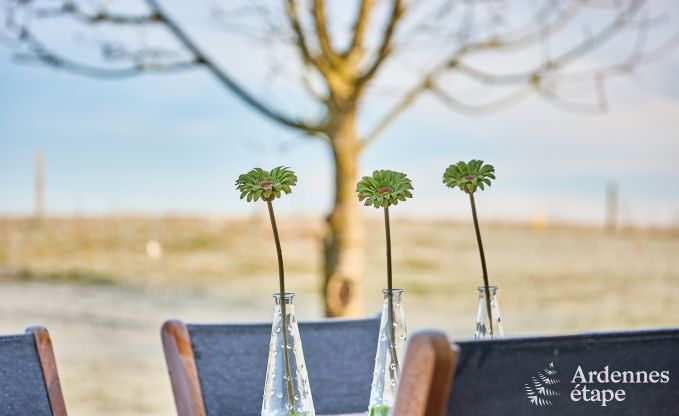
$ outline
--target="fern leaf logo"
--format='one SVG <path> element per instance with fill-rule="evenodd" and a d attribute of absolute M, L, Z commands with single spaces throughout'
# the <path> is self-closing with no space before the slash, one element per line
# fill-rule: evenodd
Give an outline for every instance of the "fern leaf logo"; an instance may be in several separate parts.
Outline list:
<path fill-rule="evenodd" d="M 554 398 L 561 394 L 553 388 L 560 382 L 557 371 L 554 367 L 554 363 L 550 362 L 547 368 L 541 371 L 538 371 L 535 376 L 531 377 L 530 382 L 524 384 L 526 395 L 531 404 L 538 406 L 551 406 Z"/>

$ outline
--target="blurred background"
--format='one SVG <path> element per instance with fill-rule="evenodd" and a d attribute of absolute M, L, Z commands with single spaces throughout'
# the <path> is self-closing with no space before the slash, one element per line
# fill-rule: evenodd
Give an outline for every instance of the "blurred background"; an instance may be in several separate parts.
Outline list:
<path fill-rule="evenodd" d="M 289 288 L 295 291 L 298 319 L 374 314 L 379 310 L 386 275 L 382 213 L 359 205 L 354 192 L 356 180 L 378 168 L 406 172 L 414 183 L 414 198 L 391 209 L 395 285 L 405 288 L 404 305 L 409 330 L 438 327 L 457 340 L 473 336 L 481 271 L 467 197 L 444 187 L 440 177 L 449 163 L 476 158 L 495 165 L 498 180 L 476 196 L 491 282 L 496 285 L 506 335 L 512 336 L 677 326 L 679 277 L 679 107 L 678 5 L 670 0 L 627 1 L 533 0 L 520 1 L 287 1 L 273 2 L 141 0 L 89 1 L 3 1 L 0 43 L 0 333 L 15 333 L 34 323 L 47 326 L 52 336 L 68 409 L 74 415 L 166 415 L 175 412 L 160 342 L 159 327 L 169 317 L 192 322 L 270 321 L 277 282 L 274 244 L 264 204 L 242 202 L 233 184 L 238 175 L 254 167 L 290 166 L 300 178 L 292 194 L 276 201 Z"/>

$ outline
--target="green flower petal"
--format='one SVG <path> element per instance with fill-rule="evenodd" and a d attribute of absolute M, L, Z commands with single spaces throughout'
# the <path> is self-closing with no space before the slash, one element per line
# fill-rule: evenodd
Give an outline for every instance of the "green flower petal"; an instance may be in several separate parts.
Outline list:
<path fill-rule="evenodd" d="M 473 193 L 478 189 L 484 190 L 485 186 L 491 187 L 491 179 L 495 180 L 495 171 L 493 165 L 484 165 L 482 160 L 472 160 L 468 162 L 461 161 L 455 164 L 450 165 L 446 170 L 443 176 L 443 183 L 450 188 L 458 188 L 467 193 Z"/>
<path fill-rule="evenodd" d="M 405 174 L 388 170 L 375 170 L 371 176 L 364 176 L 357 184 L 356 190 L 359 200 L 364 202 L 365 206 L 372 206 L 376 208 L 387 207 L 391 205 L 397 205 L 399 201 L 404 201 L 408 198 L 412 197 L 412 184 Z"/>
<path fill-rule="evenodd" d="M 271 200 L 280 197 L 282 191 L 286 194 L 291 193 L 291 189 L 297 182 L 297 178 L 294 172 L 286 167 L 279 166 L 269 171 L 259 168 L 255 168 L 246 173 L 239 176 L 235 183 L 237 190 L 241 192 L 240 197 L 241 199 L 245 198 L 248 202 L 260 200 Z"/>

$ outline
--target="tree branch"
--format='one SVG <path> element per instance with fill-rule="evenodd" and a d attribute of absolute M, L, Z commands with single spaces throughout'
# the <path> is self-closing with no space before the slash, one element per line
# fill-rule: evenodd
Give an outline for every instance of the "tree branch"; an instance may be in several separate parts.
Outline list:
<path fill-rule="evenodd" d="M 184 47 L 195 57 L 196 61 L 202 64 L 221 82 L 238 97 L 251 107 L 263 115 L 285 126 L 302 130 L 314 134 L 323 133 L 321 126 L 311 124 L 298 120 L 294 119 L 271 108 L 256 98 L 242 86 L 238 83 L 225 71 L 209 58 L 206 55 L 193 40 L 188 37 L 175 21 L 170 18 L 162 9 L 156 0 L 146 0 L 147 4 L 151 9 L 164 23 L 167 28 Z"/>
<path fill-rule="evenodd" d="M 533 19 L 538 26 L 538 30 L 528 31 L 527 26 L 513 34 L 505 35 L 503 40 L 495 39 L 491 39 L 467 46 L 467 51 L 494 48 L 510 51 L 532 46 L 546 38 L 550 37 L 568 25 L 582 8 L 586 6 L 589 0 L 574 0 L 569 3 L 569 7 L 559 13 L 552 23 L 546 24 L 550 14 L 556 9 L 555 2 L 550 0 L 546 2 L 544 7 L 540 9 L 534 15 Z M 520 32 L 527 32 L 523 34 Z"/>
<path fill-rule="evenodd" d="M 645 0 L 633 0 L 628 7 L 618 13 L 610 23 L 595 35 L 591 36 L 584 42 L 578 44 L 560 55 L 555 59 L 546 61 L 532 70 L 510 74 L 496 74 L 478 69 L 460 61 L 456 61 L 449 67 L 478 81 L 490 85 L 513 84 L 527 82 L 539 82 L 545 73 L 555 72 L 604 44 L 624 26 L 630 18 L 638 12 Z M 642 25 L 642 30 L 638 31 L 639 36 L 633 48 L 633 56 L 637 57 L 639 45 L 643 45 L 643 39 L 645 34 L 646 26 Z"/>
<path fill-rule="evenodd" d="M 368 146 L 382 134 L 390 124 L 394 122 L 402 112 L 409 108 L 423 92 L 427 91 L 431 86 L 431 79 L 426 78 L 421 82 L 419 83 L 404 95 L 369 132 L 365 135 L 361 141 L 361 150 Z"/>
<path fill-rule="evenodd" d="M 378 50 L 377 55 L 374 61 L 364 73 L 358 79 L 356 83 L 356 90 L 360 91 L 365 84 L 372 79 L 387 58 L 390 54 L 394 35 L 399 22 L 404 12 L 404 8 L 402 0 L 392 0 L 392 6 L 390 16 L 385 29 L 383 37 Z"/>
<path fill-rule="evenodd" d="M 527 97 L 533 90 L 532 86 L 529 84 L 520 87 L 510 94 L 487 103 L 479 104 L 466 103 L 454 97 L 435 85 L 431 87 L 432 94 L 447 105 L 463 113 L 470 115 L 478 115 L 485 114 L 501 110 L 514 104 Z"/>
<path fill-rule="evenodd" d="M 347 49 L 342 55 L 347 56 L 358 54 L 363 48 L 363 42 L 369 18 L 370 12 L 371 12 L 376 1 L 372 0 L 362 0 L 359 9 L 353 28 L 353 32 L 352 39 Z"/>
<path fill-rule="evenodd" d="M 85 12 L 74 2 L 67 0 L 59 7 L 49 8 L 45 7 L 39 8 L 19 2 L 6 10 L 6 25 L 16 37 L 18 46 L 24 46 L 27 53 L 18 53 L 15 58 L 25 63 L 40 63 L 74 73 L 90 77 L 109 79 L 133 77 L 147 72 L 162 73 L 176 72 L 203 66 L 229 90 L 257 112 L 284 126 L 300 130 L 315 138 L 326 135 L 322 121 L 311 123 L 290 116 L 272 107 L 256 97 L 209 57 L 201 49 L 161 7 L 157 0 L 145 0 L 150 13 L 142 15 L 125 15 L 110 13 L 105 10 L 92 14 Z M 93 25 L 103 23 L 122 25 L 133 25 L 162 24 L 190 56 L 186 59 L 169 61 L 148 48 L 138 53 L 133 52 L 116 55 L 115 59 L 129 61 L 129 65 L 122 67 L 104 68 L 75 61 L 53 51 L 32 33 L 29 26 L 32 17 L 47 18 L 60 16 L 69 16 L 85 24 Z M 15 8 L 24 8 L 24 21 L 20 22 L 16 19 Z M 104 51 L 109 50 L 111 45 L 105 45 Z"/>
<path fill-rule="evenodd" d="M 550 89 L 546 89 L 542 83 L 545 76 L 549 73 L 555 73 L 557 69 L 562 69 L 576 59 L 588 53 L 608 40 L 624 26 L 641 8 L 646 0 L 633 0 L 613 18 L 611 23 L 587 41 L 580 43 L 553 60 L 549 60 L 530 71 L 510 74 L 496 74 L 478 69 L 460 61 L 464 55 L 483 50 L 494 49 L 507 51 L 527 47 L 543 39 L 546 33 L 551 35 L 568 23 L 586 1 L 576 0 L 552 23 L 537 33 L 514 37 L 508 40 L 501 41 L 496 38 L 492 38 L 466 45 L 458 49 L 448 58 L 425 74 L 420 82 L 405 94 L 396 103 L 365 137 L 362 143 L 362 149 L 371 143 L 413 103 L 420 94 L 430 90 L 443 102 L 460 111 L 469 114 L 477 114 L 494 111 L 503 108 L 523 98 L 531 91 L 538 91 L 541 96 L 562 108 L 582 112 L 582 105 L 573 103 L 569 106 L 567 101 Z M 496 101 L 480 105 L 472 105 L 456 99 L 435 84 L 437 78 L 451 70 L 455 70 L 487 85 L 524 85 L 511 94 Z M 621 73 L 630 70 L 631 61 L 621 65 L 615 65 L 591 74 L 602 79 L 596 86 L 598 101 L 597 108 L 604 108 L 606 104 L 603 88 L 603 79 L 608 75 L 607 71 Z M 633 56 L 637 64 L 639 59 L 638 42 L 634 47 Z"/>
<path fill-rule="evenodd" d="M 302 28 L 298 13 L 296 0 L 287 0 L 288 10 L 288 19 L 293 31 L 296 43 L 303 61 L 308 66 L 312 66 L 318 69 L 320 73 L 327 77 L 329 74 L 329 68 L 322 62 L 312 55 Z"/>
<path fill-rule="evenodd" d="M 89 14 L 83 11 L 75 2 L 69 1 L 65 1 L 61 7 L 47 8 L 43 8 L 35 10 L 33 15 L 37 18 L 48 18 L 64 16 L 69 16 L 82 23 L 89 24 L 106 23 L 124 25 L 144 25 L 152 23 L 161 23 L 160 15 L 154 13 L 146 15 L 127 15 L 113 14 L 103 11 L 98 12 L 94 14 Z"/>
<path fill-rule="evenodd" d="M 23 28 L 21 36 L 21 40 L 30 49 L 30 54 L 16 54 L 14 58 L 21 62 L 28 63 L 39 62 L 62 70 L 89 77 L 103 79 L 113 79 L 130 78 L 140 75 L 145 72 L 162 73 L 167 73 L 178 72 L 198 67 L 199 63 L 195 61 L 180 61 L 169 63 L 140 62 L 124 68 L 104 68 L 83 64 L 58 55 L 53 52 L 38 40 L 27 28 Z"/>
<path fill-rule="evenodd" d="M 581 115 L 597 115 L 605 113 L 608 109 L 608 100 L 606 92 L 605 83 L 610 75 L 601 72 L 591 78 L 593 82 L 593 88 L 595 95 L 595 102 L 588 102 L 576 101 L 572 99 L 567 99 L 559 94 L 555 86 L 549 85 L 543 85 L 538 91 L 541 98 L 545 99 L 546 101 L 564 111 Z"/>
<path fill-rule="evenodd" d="M 591 51 L 607 41 L 622 28 L 626 25 L 631 18 L 639 12 L 642 7 L 646 2 L 646 0 L 632 0 L 629 6 L 618 13 L 611 23 L 598 33 L 588 39 L 588 41 L 580 44 L 563 54 L 553 62 L 556 66 L 565 65 Z"/>
<path fill-rule="evenodd" d="M 511 94 L 494 101 L 482 104 L 476 104 L 466 103 L 454 98 L 439 87 L 430 79 L 425 79 L 414 87 L 400 99 L 372 129 L 366 134 L 361 142 L 361 150 L 362 150 L 376 140 L 384 131 L 387 127 L 397 119 L 400 114 L 411 106 L 421 94 L 429 91 L 446 104 L 465 114 L 474 115 L 497 111 L 519 101 L 527 96 L 531 91 L 530 85 L 526 85 L 518 89 Z"/>
<path fill-rule="evenodd" d="M 338 57 L 333 49 L 331 40 L 327 30 L 327 17 L 325 14 L 325 4 L 324 0 L 314 0 L 312 10 L 314 23 L 321 51 L 326 61 L 333 67 L 337 65 Z"/>

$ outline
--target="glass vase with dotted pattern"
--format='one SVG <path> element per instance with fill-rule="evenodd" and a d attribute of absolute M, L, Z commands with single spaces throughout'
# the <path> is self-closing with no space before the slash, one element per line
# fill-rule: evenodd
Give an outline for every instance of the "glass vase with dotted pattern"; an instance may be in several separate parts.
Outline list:
<path fill-rule="evenodd" d="M 266 377 L 261 414 L 263 416 L 315 416 L 315 413 L 301 341 L 293 303 L 294 293 L 286 293 L 281 305 L 281 294 L 274 294 L 275 303 Z"/>
<path fill-rule="evenodd" d="M 384 298 L 378 339 L 369 406 L 369 416 L 388 416 L 393 406 L 400 376 L 400 367 L 407 337 L 407 333 L 402 304 L 403 289 L 393 289 L 390 294 L 387 288 L 383 290 Z"/>

